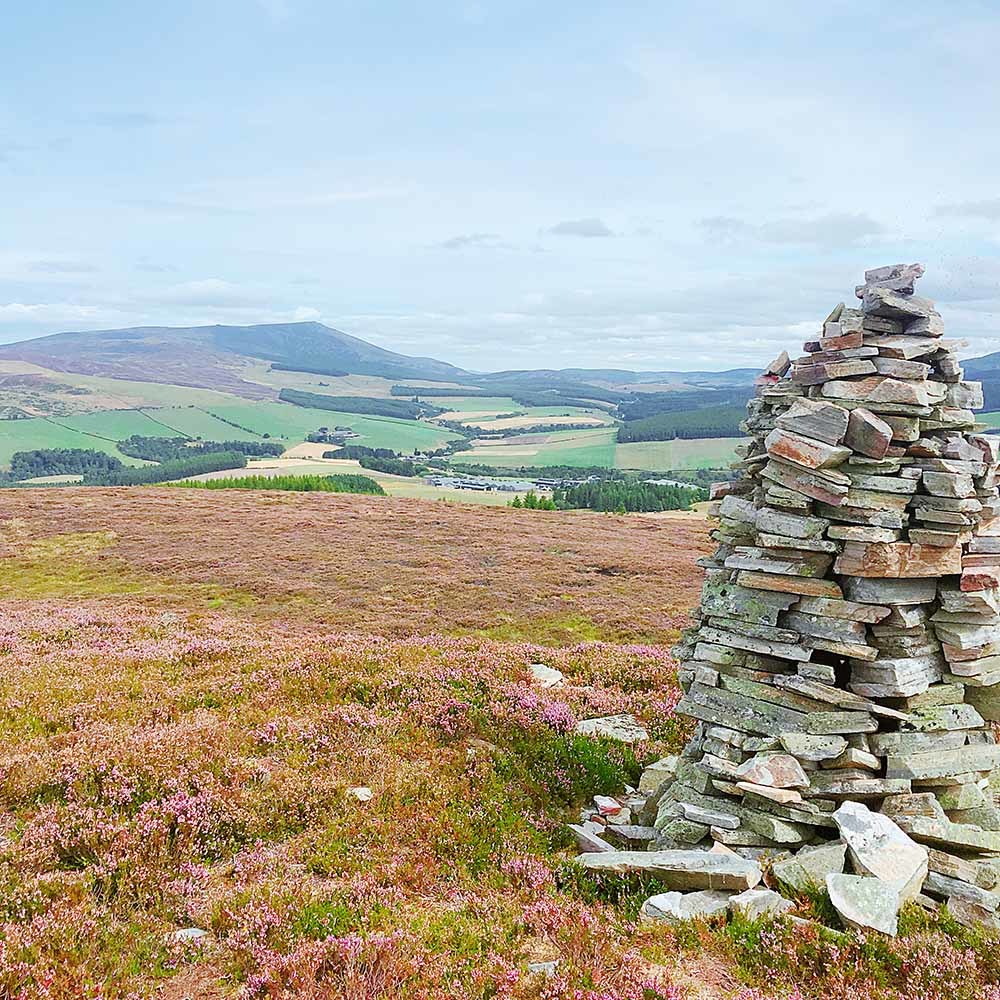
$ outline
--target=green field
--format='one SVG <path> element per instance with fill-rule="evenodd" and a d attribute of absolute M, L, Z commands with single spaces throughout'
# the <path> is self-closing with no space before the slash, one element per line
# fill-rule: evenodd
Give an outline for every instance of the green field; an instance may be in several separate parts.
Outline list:
<path fill-rule="evenodd" d="M 458 461 L 479 462 L 497 467 L 512 468 L 523 466 L 564 465 L 580 467 L 594 466 L 613 467 L 614 462 L 616 429 L 612 427 L 600 427 L 593 430 L 556 432 L 546 435 L 544 442 L 517 443 L 517 438 L 503 439 L 511 443 L 506 445 L 490 442 L 471 451 L 460 453 Z"/>
<path fill-rule="evenodd" d="M 633 469 L 657 471 L 726 467 L 737 458 L 735 451 L 736 446 L 745 442 L 746 438 L 706 438 L 702 439 L 639 442 L 620 444 L 615 448 L 614 467 L 621 469 Z"/>
<path fill-rule="evenodd" d="M 107 404 L 125 406 L 134 405 L 129 401 L 138 400 L 142 405 L 157 406 L 185 406 L 190 405 L 210 407 L 227 403 L 239 403 L 242 397 L 229 393 L 215 390 L 175 385 L 60 372 L 52 372 L 50 376 L 64 383 L 87 389 L 96 394 L 120 402 Z"/>
<path fill-rule="evenodd" d="M 57 423 L 41 418 L 13 421 L 0 421 L 0 465 L 8 465 L 14 452 L 43 448 L 76 448 L 93 449 L 112 454 L 130 464 L 143 464 L 120 455 L 114 443 L 132 435 L 169 436 L 180 434 L 211 440 L 260 440 L 265 433 L 289 446 L 303 441 L 307 434 L 323 426 L 349 426 L 362 436 L 353 443 L 376 447 L 387 447 L 404 453 L 440 447 L 455 436 L 446 430 L 424 422 L 311 409 L 277 402 L 235 403 L 212 406 L 210 411 L 223 419 L 217 419 L 205 410 L 193 407 L 167 407 L 150 411 L 114 410 L 57 419 Z M 226 420 L 242 426 L 236 428 Z"/>
<path fill-rule="evenodd" d="M 519 414 L 527 412 L 528 408 L 509 397 L 452 397 L 419 397 L 424 401 L 449 411 L 488 413 L 515 413 Z"/>
<path fill-rule="evenodd" d="M 985 424 L 991 427 L 1000 427 L 1000 411 L 996 411 L 992 412 L 980 413 L 975 414 L 977 422 Z"/>
<path fill-rule="evenodd" d="M 613 419 L 604 410 L 567 406 L 538 406 L 536 407 L 520 407 L 517 416 L 530 418 L 540 424 L 545 424 L 548 418 L 560 416 L 566 416 L 578 418 L 597 418 L 604 424 L 609 425 L 613 423 Z M 476 418 L 472 418 L 476 424 L 485 424 L 499 418 L 501 414 L 512 412 L 498 409 L 495 413 Z"/>

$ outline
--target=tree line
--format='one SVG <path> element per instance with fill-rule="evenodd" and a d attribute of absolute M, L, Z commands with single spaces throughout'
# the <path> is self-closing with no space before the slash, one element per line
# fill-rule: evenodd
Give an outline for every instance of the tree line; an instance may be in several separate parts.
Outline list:
<path fill-rule="evenodd" d="M 681 439 L 736 437 L 744 435 L 739 425 L 745 417 L 745 407 L 729 405 L 678 412 L 666 412 L 636 420 L 629 421 L 619 425 L 617 439 L 619 443 Z"/>
<path fill-rule="evenodd" d="M 123 469 L 123 463 L 115 457 L 97 450 L 57 448 L 58 449 L 38 449 L 13 453 L 11 461 L 11 468 L 6 478 L 13 481 L 56 475 L 79 475 L 88 476 L 112 473 Z"/>
<path fill-rule="evenodd" d="M 225 489 L 276 490 L 302 492 L 344 493 L 385 496 L 385 490 L 370 477 L 354 474 L 312 475 L 291 475 L 230 477 L 205 480 L 185 481 L 168 483 L 169 487 L 220 490 Z"/>
<path fill-rule="evenodd" d="M 118 450 L 131 457 L 148 461 L 161 462 L 185 459 L 194 455 L 212 452 L 238 452 L 251 457 L 280 456 L 284 450 L 284 445 L 278 442 L 233 440 L 221 442 L 198 440 L 182 437 L 151 437 L 134 435 L 117 443 Z"/>
<path fill-rule="evenodd" d="M 633 398 L 620 402 L 618 406 L 618 415 L 627 422 L 635 421 L 663 413 L 673 412 L 677 413 L 701 410 L 712 407 L 731 406 L 745 407 L 747 400 L 754 394 L 751 386 L 722 389 L 703 389 L 637 393 Z"/>
<path fill-rule="evenodd" d="M 601 481 L 583 484 L 563 490 L 554 490 L 553 497 L 554 505 L 560 509 L 577 509 L 582 508 L 606 512 L 655 512 L 671 510 L 688 510 L 693 503 L 707 499 L 707 491 L 698 488 L 667 485 L 658 485 L 641 481 L 620 482 L 616 481 Z"/>
<path fill-rule="evenodd" d="M 441 408 L 417 401 L 354 396 L 334 396 L 309 392 L 296 389 L 282 388 L 279 393 L 280 400 L 304 407 L 342 412 L 392 417 L 402 419 L 416 419 L 426 416 L 432 416 L 444 412 Z"/>
<path fill-rule="evenodd" d="M 238 452 L 212 452 L 183 459 L 168 460 L 159 464 L 132 468 L 125 467 L 98 474 L 84 474 L 83 485 L 112 486 L 129 486 L 162 483 L 177 479 L 219 471 L 246 468 L 247 456 Z"/>

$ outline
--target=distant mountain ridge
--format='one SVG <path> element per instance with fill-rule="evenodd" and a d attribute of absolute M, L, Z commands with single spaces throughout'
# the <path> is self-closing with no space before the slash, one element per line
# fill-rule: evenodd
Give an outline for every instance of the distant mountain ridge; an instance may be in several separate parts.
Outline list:
<path fill-rule="evenodd" d="M 146 327 L 60 333 L 0 346 L 0 359 L 27 362 L 55 371 L 213 389 L 235 393 L 248 398 L 274 398 L 274 389 L 248 378 L 247 369 L 250 362 L 267 362 L 285 369 L 335 375 L 345 373 L 411 381 L 446 382 L 500 388 L 515 382 L 543 388 L 554 385 L 663 384 L 709 388 L 748 385 L 757 373 L 755 369 L 735 369 L 724 372 L 640 372 L 617 369 L 581 369 L 508 371 L 492 373 L 473 372 L 430 357 L 413 357 L 388 350 L 316 321 L 242 326 Z"/>
<path fill-rule="evenodd" d="M 253 399 L 276 399 L 275 388 L 252 379 L 252 364 L 268 363 L 282 369 L 336 376 L 346 373 L 412 382 L 453 383 L 504 394 L 512 385 L 581 395 L 584 385 L 605 388 L 596 398 L 615 399 L 627 394 L 662 390 L 749 389 L 759 370 L 749 367 L 717 371 L 640 371 L 612 368 L 582 368 L 510 370 L 489 373 L 465 369 L 431 357 L 403 355 L 317 322 L 294 323 L 184 327 L 144 327 L 60 333 L 0 346 L 0 360 L 28 362 L 54 371 L 220 390 Z M 1000 409 L 1000 356 L 998 352 L 964 362 L 966 377 L 984 382 L 987 409 Z"/>
<path fill-rule="evenodd" d="M 0 360 L 20 360 L 58 371 L 217 389 L 251 397 L 273 397 L 273 390 L 242 377 L 248 360 L 274 361 L 292 368 L 297 364 L 389 378 L 457 381 L 469 375 L 464 370 L 431 358 L 411 357 L 382 349 L 361 339 L 316 322 L 241 326 L 148 327 L 56 334 L 0 347 Z"/>

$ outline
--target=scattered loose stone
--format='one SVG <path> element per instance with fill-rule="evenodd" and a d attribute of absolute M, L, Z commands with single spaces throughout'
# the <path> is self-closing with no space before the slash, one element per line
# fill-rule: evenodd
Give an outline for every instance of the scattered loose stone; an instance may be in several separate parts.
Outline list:
<path fill-rule="evenodd" d="M 527 969 L 529 973 L 543 975 L 547 977 L 553 977 L 557 975 L 560 962 L 557 958 L 556 960 L 541 962 L 531 962 L 527 963 Z"/>
<path fill-rule="evenodd" d="M 373 793 L 371 789 L 365 786 L 354 786 L 347 789 L 347 795 L 352 798 L 361 803 L 367 803 L 372 799 Z"/>
<path fill-rule="evenodd" d="M 599 828 L 595 827 L 594 824 L 585 823 L 583 824 L 569 824 L 569 828 L 573 835 L 581 852 L 588 853 L 611 852 L 617 850 L 614 846 L 606 841 L 601 834 L 597 832 Z"/>
<path fill-rule="evenodd" d="M 649 741 L 649 734 L 633 715 L 628 714 L 583 720 L 578 723 L 575 730 L 578 734 L 603 738 L 629 744 L 643 743 Z"/>
<path fill-rule="evenodd" d="M 796 908 L 794 902 L 769 889 L 753 888 L 732 896 L 729 901 L 732 912 L 741 916 L 748 920 L 756 920 L 766 916 L 776 916 Z"/>
<path fill-rule="evenodd" d="M 589 870 L 647 874 L 656 878 L 668 888 L 680 890 L 713 889 L 727 889 L 739 891 L 756 886 L 761 881 L 762 873 L 759 865 L 741 858 L 695 850 L 666 850 L 645 852 L 630 851 L 586 854 L 577 860 Z"/>
<path fill-rule="evenodd" d="M 914 841 L 887 816 L 872 812 L 863 803 L 847 801 L 832 815 L 847 845 L 852 864 L 859 873 L 872 876 L 892 885 L 897 894 L 904 900 L 914 898 L 920 891 L 928 871 L 928 857 L 926 848 Z"/>
<path fill-rule="evenodd" d="M 706 918 L 720 914 L 724 914 L 728 911 L 731 894 L 717 890 L 703 890 L 687 893 L 672 891 L 652 896 L 644 902 L 640 910 L 640 919 L 647 922 L 659 922 L 676 923 L 698 918 Z"/>
<path fill-rule="evenodd" d="M 541 688 L 546 689 L 556 687 L 562 684 L 564 680 L 564 676 L 561 671 L 542 663 L 532 663 L 529 667 L 533 681 Z"/>
<path fill-rule="evenodd" d="M 861 930 L 875 930 L 894 937 L 897 932 L 897 917 L 900 906 L 899 893 L 895 887 L 876 878 L 844 874 L 828 874 L 826 881 L 827 891 L 832 904 L 843 921 L 850 927 Z"/>
<path fill-rule="evenodd" d="M 201 941 L 209 936 L 209 932 L 199 927 L 191 926 L 175 930 L 170 936 L 175 941 L 185 943 L 191 943 Z"/>

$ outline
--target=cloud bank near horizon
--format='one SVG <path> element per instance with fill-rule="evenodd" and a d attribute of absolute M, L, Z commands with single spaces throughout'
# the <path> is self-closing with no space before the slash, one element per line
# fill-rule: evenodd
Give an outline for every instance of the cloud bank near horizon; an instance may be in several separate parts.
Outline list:
<path fill-rule="evenodd" d="M 1000 20 L 980 3 L 913 3 L 891 33 L 860 39 L 856 27 L 868 12 L 859 0 L 808 10 L 781 0 L 777 14 L 726 1 L 721 10 L 670 10 L 630 0 L 612 7 L 455 0 L 418 10 L 397 0 L 375 6 L 300 0 L 180 4 L 156 17 L 116 5 L 94 11 L 58 0 L 58 17 L 22 6 L 13 13 L 0 75 L 24 100 L 0 110 L 0 343 L 77 328 L 318 320 L 398 351 L 435 356 L 472 369 L 586 366 L 656 370 L 758 366 L 811 334 L 835 302 L 849 298 L 865 267 L 918 259 L 928 267 L 921 291 L 938 300 L 951 334 L 969 339 L 968 355 L 1000 350 L 1000 207 L 994 180 L 1000 133 L 988 127 L 1000 93 Z M 879 64 L 879 87 L 870 88 L 872 60 Z M 345 58 L 329 59 L 331 37 Z"/>

